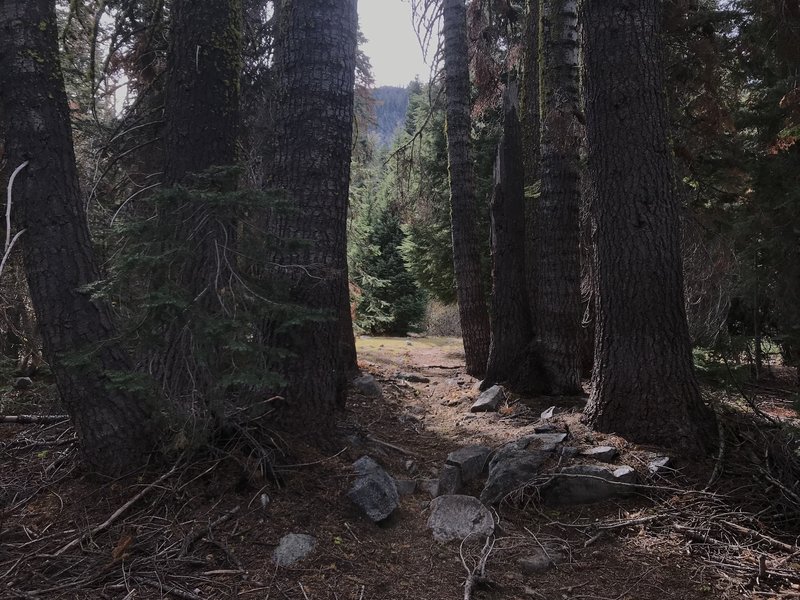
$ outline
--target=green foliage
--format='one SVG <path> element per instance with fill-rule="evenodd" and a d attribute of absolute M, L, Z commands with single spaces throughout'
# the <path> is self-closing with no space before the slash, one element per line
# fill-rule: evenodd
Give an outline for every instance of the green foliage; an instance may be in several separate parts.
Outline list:
<path fill-rule="evenodd" d="M 107 279 L 91 286 L 87 291 L 110 300 L 122 318 L 124 337 L 137 357 L 168 356 L 178 346 L 181 352 L 190 353 L 199 374 L 212 382 L 213 390 L 206 401 L 211 404 L 246 390 L 276 389 L 283 383 L 276 370 L 277 361 L 286 356 L 286 351 L 263 339 L 263 323 L 277 323 L 276 334 L 291 329 L 294 324 L 331 316 L 312 314 L 284 300 L 288 292 L 277 287 L 266 275 L 266 242 L 261 228 L 251 214 L 262 214 L 268 202 L 274 211 L 292 210 L 279 198 L 254 191 L 230 191 L 230 180 L 239 174 L 229 169 L 216 169 L 197 177 L 193 188 L 178 187 L 164 190 L 145 201 L 151 212 L 148 218 L 138 217 L 119 222 L 114 234 L 125 243 L 114 256 Z M 225 224 L 227 240 L 218 239 L 212 264 L 199 265 L 203 273 L 185 273 L 186 265 L 198 265 L 194 255 L 201 250 L 202 239 L 182 239 L 175 233 L 176 223 L 188 216 Z M 109 375 L 112 383 L 129 388 L 141 386 L 140 380 Z M 180 332 L 180 341 L 166 339 L 167 332 Z M 198 281 L 206 281 L 205 287 L 198 292 Z"/>
<path fill-rule="evenodd" d="M 356 300 L 356 325 L 363 331 L 374 334 L 404 335 L 419 325 L 424 318 L 425 304 L 424 295 L 407 269 L 400 252 L 400 247 L 406 237 L 402 229 L 399 215 L 391 200 L 392 178 L 386 178 L 379 189 L 374 185 L 369 185 L 351 229 L 353 241 L 350 253 L 350 267 L 352 279 L 358 289 Z"/>

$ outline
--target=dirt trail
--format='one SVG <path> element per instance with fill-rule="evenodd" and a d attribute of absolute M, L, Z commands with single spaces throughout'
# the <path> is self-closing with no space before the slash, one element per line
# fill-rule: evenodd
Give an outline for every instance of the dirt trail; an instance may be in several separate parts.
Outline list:
<path fill-rule="evenodd" d="M 383 399 L 367 398 L 354 389 L 338 427 L 339 447 L 328 453 L 294 447 L 295 464 L 281 469 L 282 486 L 248 467 L 252 457 L 234 455 L 189 468 L 158 486 L 104 532 L 83 541 L 80 547 L 55 557 L 56 549 L 103 521 L 142 488 L 143 481 L 121 481 L 102 486 L 83 477 L 73 456 L 55 446 L 31 447 L 24 456 L 6 445 L 1 454 L 6 512 L 0 526 L 0 598 L 141 598 L 334 600 L 458 600 L 464 597 L 464 582 L 479 558 L 480 548 L 435 543 L 426 525 L 431 496 L 423 490 L 401 498 L 401 507 L 384 523 L 375 526 L 345 497 L 353 477 L 351 463 L 365 454 L 375 458 L 397 479 L 433 478 L 451 450 L 478 443 L 494 447 L 532 432 L 542 410 L 555 403 L 569 409 L 557 417 L 558 426 L 569 428 L 571 445 L 580 446 L 602 442 L 618 447 L 624 460 L 635 460 L 634 449 L 615 437 L 594 435 L 581 427 L 578 417 L 583 398 L 511 398 L 497 413 L 469 414 L 476 381 L 464 373 L 460 340 L 449 338 L 361 338 L 358 342 L 361 368 L 381 383 Z M 683 465 L 666 483 L 675 491 L 568 509 L 542 509 L 533 493 L 495 508 L 499 534 L 486 564 L 486 583 L 474 591 L 473 600 L 671 600 L 753 597 L 742 589 L 750 575 L 726 576 L 699 557 L 690 539 L 661 523 L 660 514 L 677 514 L 714 499 L 680 492 L 695 472 L 705 473 L 709 465 Z M 270 557 L 280 538 L 289 533 L 310 534 L 318 541 L 310 557 L 288 568 L 277 568 Z M 556 567 L 531 575 L 518 561 L 545 548 L 558 551 L 564 558 Z M 15 428 L 16 435 L 29 440 L 34 429 Z M 596 528 L 599 523 L 618 523 L 604 533 Z M 757 569 L 758 555 L 754 546 L 750 559 Z M 397 375 L 414 374 L 413 383 Z M 30 492 L 30 501 L 17 502 Z"/>

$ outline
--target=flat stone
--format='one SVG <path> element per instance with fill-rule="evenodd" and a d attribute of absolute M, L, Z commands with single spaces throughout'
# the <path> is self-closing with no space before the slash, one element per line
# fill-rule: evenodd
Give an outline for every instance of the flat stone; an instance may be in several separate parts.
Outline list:
<path fill-rule="evenodd" d="M 347 494 L 350 499 L 374 522 L 378 522 L 387 518 L 399 506 L 399 496 L 394 479 L 370 457 L 364 456 L 352 465 L 358 476 Z"/>
<path fill-rule="evenodd" d="M 497 411 L 500 404 L 505 398 L 505 391 L 501 386 L 495 385 L 480 394 L 470 410 L 472 412 L 490 412 Z"/>
<path fill-rule="evenodd" d="M 603 462 L 612 462 L 616 456 L 618 452 L 616 448 L 609 446 L 597 446 L 580 451 L 581 456 L 582 456 Z"/>
<path fill-rule="evenodd" d="M 460 469 L 456 465 L 445 464 L 440 471 L 438 480 L 437 495 L 450 495 L 459 494 L 463 488 L 463 484 L 462 475 Z"/>
<path fill-rule="evenodd" d="M 433 498 L 438 497 L 438 487 L 439 483 L 438 479 L 422 479 L 418 480 L 417 484 L 420 489 L 426 492 Z"/>
<path fill-rule="evenodd" d="M 382 397 L 382 390 L 380 385 L 377 381 L 374 376 L 368 374 L 357 378 L 353 382 L 353 383 L 357 390 L 362 394 L 368 397 L 378 398 Z"/>
<path fill-rule="evenodd" d="M 435 540 L 442 542 L 461 541 L 467 538 L 476 542 L 482 542 L 484 538 L 494 533 L 495 524 L 491 512 L 475 497 L 460 495 L 446 495 L 435 498 L 431 503 L 431 512 L 427 522 L 427 527 L 431 529 Z"/>
<path fill-rule="evenodd" d="M 577 456 L 579 452 L 578 448 L 570 446 L 562 446 L 559 450 L 558 454 L 564 458 L 564 459 L 569 460 Z"/>
<path fill-rule="evenodd" d="M 635 469 L 627 465 L 623 465 L 613 471 L 613 475 L 615 479 L 619 482 L 624 483 L 636 483 L 638 477 Z"/>
<path fill-rule="evenodd" d="M 554 416 L 563 412 L 562 408 L 556 406 L 552 406 L 543 411 L 540 415 L 540 420 L 546 421 L 553 418 Z"/>
<path fill-rule="evenodd" d="M 301 560 L 313 551 L 316 544 L 316 539 L 310 535 L 302 534 L 288 534 L 281 538 L 278 547 L 273 551 L 272 559 L 275 564 L 282 567 L 287 567 Z"/>
<path fill-rule="evenodd" d="M 446 460 L 446 464 L 456 466 L 460 470 L 462 482 L 466 483 L 476 478 L 484 472 L 488 465 L 488 461 L 491 451 L 488 447 L 476 445 L 465 447 L 450 453 Z"/>
<path fill-rule="evenodd" d="M 629 467 L 623 467 L 613 470 L 607 467 L 596 465 L 581 464 L 564 467 L 542 491 L 542 498 L 545 503 L 551 505 L 562 505 L 585 504 L 597 502 L 631 493 L 631 489 L 621 484 L 632 483 L 631 479 L 635 477 L 635 471 Z"/>
<path fill-rule="evenodd" d="M 651 474 L 661 474 L 665 472 L 670 470 L 670 466 L 672 462 L 672 458 L 668 456 L 657 456 L 648 462 L 648 469 Z"/>
<path fill-rule="evenodd" d="M 396 379 L 407 381 L 413 383 L 429 383 L 430 379 L 426 377 L 419 375 L 411 373 L 397 373 L 395 376 Z"/>
<path fill-rule="evenodd" d="M 559 445 L 565 441 L 568 435 L 567 433 L 560 432 L 558 433 L 539 433 L 525 436 L 516 442 L 520 448 L 540 450 L 546 452 L 553 452 Z"/>
<path fill-rule="evenodd" d="M 534 427 L 534 433 L 553 433 L 557 431 L 557 429 L 555 425 L 551 423 L 545 423 Z"/>
<path fill-rule="evenodd" d="M 543 550 L 539 550 L 531 554 L 519 559 L 518 564 L 523 574 L 531 576 L 542 573 L 554 567 L 562 558 L 559 552 L 554 550 L 546 552 Z"/>
<path fill-rule="evenodd" d="M 549 457 L 549 453 L 539 450 L 530 450 L 517 448 L 512 443 L 500 449 L 490 463 L 489 472 L 485 486 L 480 495 L 481 501 L 488 505 L 499 503 L 510 494 L 516 491 L 537 477 L 543 465 Z"/>
<path fill-rule="evenodd" d="M 416 491 L 417 483 L 415 480 L 395 480 L 395 486 L 398 492 L 402 496 L 411 495 Z"/>

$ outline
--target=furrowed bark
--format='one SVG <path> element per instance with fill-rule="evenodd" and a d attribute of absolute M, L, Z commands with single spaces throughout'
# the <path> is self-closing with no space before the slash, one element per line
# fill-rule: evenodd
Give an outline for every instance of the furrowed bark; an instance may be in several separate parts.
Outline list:
<path fill-rule="evenodd" d="M 108 304 L 92 298 L 83 288 L 101 278 L 93 250 L 84 206 L 79 187 L 66 94 L 59 62 L 55 10 L 53 0 L 1 0 L 0 5 L 0 104 L 6 119 L 6 155 L 11 169 L 26 161 L 30 162 L 17 178 L 14 189 L 15 227 L 26 230 L 21 239 L 25 269 L 46 357 L 54 375 L 63 406 L 70 415 L 80 441 L 82 453 L 90 466 L 105 474 L 118 474 L 144 465 L 156 449 L 160 434 L 154 399 L 127 390 L 118 381 L 132 373 L 132 362 L 119 343 Z"/>
<path fill-rule="evenodd" d="M 600 431 L 616 433 L 638 443 L 657 444 L 696 454 L 707 451 L 714 438 L 713 414 L 703 402 L 693 370 L 684 304 L 677 194 L 674 187 L 671 156 L 668 147 L 663 65 L 660 49 L 661 22 L 660 3 L 656 0 L 585 0 L 585 69 L 590 177 L 594 196 L 591 211 L 594 255 L 594 290 L 597 318 L 593 390 L 584 416 L 589 424 Z"/>
<path fill-rule="evenodd" d="M 471 159 L 470 79 L 469 79 L 466 12 L 463 0 L 444 0 L 443 9 L 444 23 L 443 27 L 447 128 L 446 126 L 449 175 L 453 252 L 458 304 L 468 373 L 476 377 L 483 377 L 486 369 L 490 339 L 489 320 L 481 277 L 480 256 L 475 216 L 476 206 L 474 182 Z"/>

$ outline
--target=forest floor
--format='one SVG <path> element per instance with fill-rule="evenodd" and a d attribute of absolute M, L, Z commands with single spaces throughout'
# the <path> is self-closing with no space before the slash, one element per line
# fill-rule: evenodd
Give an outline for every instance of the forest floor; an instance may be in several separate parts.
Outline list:
<path fill-rule="evenodd" d="M 433 478 L 451 450 L 476 443 L 494 448 L 533 432 L 542 411 L 554 405 L 565 409 L 552 420 L 570 435 L 567 443 L 580 448 L 601 443 L 619 448 L 618 463 L 635 467 L 645 483 L 636 495 L 587 506 L 551 508 L 538 503 L 536 485 L 520 492 L 496 508 L 497 536 L 486 563 L 485 582 L 472 593 L 473 600 L 684 600 L 688 598 L 800 598 L 800 488 L 796 456 L 783 431 L 800 423 L 792 407 L 794 374 L 777 370 L 770 382 L 743 389 L 709 389 L 723 407 L 720 422 L 727 441 L 719 455 L 699 464 L 676 458 L 673 468 L 658 477 L 648 473 L 645 456 L 652 448 L 635 447 L 620 438 L 588 432 L 578 418 L 586 398 L 509 398 L 497 413 L 469 413 L 477 381 L 464 374 L 460 340 L 449 338 L 360 338 L 360 366 L 382 384 L 383 398 L 368 398 L 353 389 L 334 438 L 340 445 L 328 453 L 294 446 L 293 462 L 278 468 L 278 480 L 263 477 L 250 457 L 237 448 L 165 471 L 105 483 L 91 477 L 81 468 L 67 423 L 0 426 L 0 598 L 51 599 L 133 598 L 336 600 L 464 599 L 464 583 L 481 555 L 482 546 L 436 543 L 426 525 L 431 497 L 423 488 L 401 498 L 401 506 L 380 526 L 369 521 L 345 496 L 353 480 L 352 461 L 369 454 L 398 479 Z M 311 534 L 318 542 L 308 558 L 289 567 L 276 567 L 270 558 L 280 539 L 288 533 Z M 53 390 L 40 383 L 30 391 L 4 393 L 0 414 L 13 414 L 38 403 Z M 531 575 L 518 561 L 543 549 L 563 557 L 554 567 Z M 429 381 L 409 382 L 398 374 L 412 374 Z"/>

